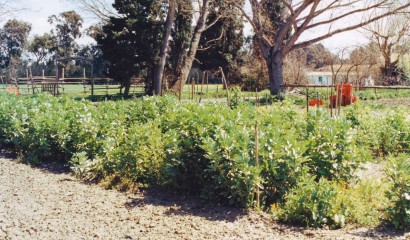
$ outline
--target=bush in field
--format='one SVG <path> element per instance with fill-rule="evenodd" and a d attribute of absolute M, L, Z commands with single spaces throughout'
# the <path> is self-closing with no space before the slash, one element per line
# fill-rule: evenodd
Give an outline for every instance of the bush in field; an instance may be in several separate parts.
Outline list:
<path fill-rule="evenodd" d="M 357 129 L 356 141 L 361 145 L 372 150 L 373 154 L 377 156 L 386 156 L 389 154 L 410 153 L 410 120 L 408 117 L 408 112 L 404 109 L 400 108 L 394 111 L 387 111 L 376 114 L 374 109 L 365 109 L 359 118 L 359 123 Z"/>
<path fill-rule="evenodd" d="M 388 199 L 383 193 L 390 185 L 376 180 L 378 179 L 370 179 L 359 182 L 351 186 L 340 184 L 323 179 L 318 182 L 312 177 L 307 177 L 298 182 L 296 187 L 291 190 L 285 197 L 285 204 L 272 204 L 272 210 L 277 219 L 281 221 L 299 224 L 304 224 L 311 227 L 317 227 L 328 226 L 334 228 L 343 227 L 347 223 L 374 227 L 380 225 L 381 216 L 383 211 L 387 205 Z"/>
<path fill-rule="evenodd" d="M 319 111 L 309 115 L 305 134 L 306 148 L 304 156 L 308 158 L 307 164 L 310 173 L 318 177 L 318 179 L 325 178 L 329 180 L 344 181 L 349 181 L 354 177 L 354 173 L 359 166 L 360 162 L 360 157 L 359 152 L 350 132 L 351 126 L 351 122 L 343 118 L 333 119 L 325 112 Z"/>
<path fill-rule="evenodd" d="M 302 155 L 306 151 L 305 142 L 302 137 L 305 126 L 305 120 L 303 116 L 297 112 L 295 108 L 291 105 L 285 102 L 282 106 L 269 111 L 263 111 L 260 114 L 259 139 L 259 160 L 261 168 L 260 176 L 262 177 L 263 181 L 262 201 L 265 206 L 269 206 L 273 203 L 283 200 L 284 195 L 300 181 L 300 179 L 308 170 L 306 164 L 307 158 Z"/>
<path fill-rule="evenodd" d="M 285 196 L 286 201 L 282 209 L 279 211 L 278 216 L 282 221 L 299 224 L 306 224 L 306 226 L 319 227 L 326 225 L 338 227 L 344 225 L 345 221 L 345 213 L 334 211 L 338 209 L 337 202 L 337 197 L 338 193 L 335 184 L 323 179 L 316 181 L 314 176 L 308 176 L 304 179 L 297 183 L 296 187 Z"/>
<path fill-rule="evenodd" d="M 378 137 L 379 151 L 384 154 L 392 153 L 395 154 L 405 151 L 408 152 L 410 147 L 410 120 L 407 120 L 407 115 L 399 112 L 389 112 L 384 121 L 380 124 L 379 128 Z"/>
<path fill-rule="evenodd" d="M 391 206 L 387 210 L 387 222 L 391 224 L 396 228 L 401 229 L 410 229 L 410 156 L 404 154 L 397 157 L 390 157 L 388 163 L 386 171 L 387 176 L 393 183 L 392 187 L 385 193 L 391 204 Z"/>

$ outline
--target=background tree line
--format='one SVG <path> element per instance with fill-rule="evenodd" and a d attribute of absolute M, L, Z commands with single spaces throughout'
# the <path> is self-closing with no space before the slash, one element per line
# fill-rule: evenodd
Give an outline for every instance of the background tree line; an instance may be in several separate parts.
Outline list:
<path fill-rule="evenodd" d="M 193 68 L 209 71 L 217 76 L 220 66 L 223 70 L 228 82 L 241 84 L 248 88 L 269 88 L 272 94 L 280 94 L 282 83 L 298 83 L 306 81 L 306 71 L 313 69 L 317 69 L 337 63 L 343 64 L 349 62 L 349 66 L 374 65 L 382 59 L 380 84 L 390 84 L 399 83 L 407 76 L 405 67 L 400 60 L 402 56 L 408 53 L 409 27 L 397 20 L 394 26 L 385 24 L 393 19 L 403 19 L 410 5 L 409 1 L 378 0 L 367 3 L 360 1 L 309 0 L 305 1 L 272 0 L 248 1 L 250 9 L 245 8 L 245 1 L 221 0 L 115 0 L 112 5 L 105 1 L 85 0 L 70 0 L 85 10 L 91 12 L 100 19 L 100 23 L 82 31 L 83 18 L 73 10 L 48 17 L 53 30 L 28 41 L 31 24 L 15 20 L 8 20 L 0 31 L 0 66 L 4 75 L 10 75 L 29 66 L 35 76 L 44 69 L 47 75 L 53 75 L 56 67 L 54 63 L 56 56 L 64 57 L 79 56 L 94 58 L 95 75 L 103 77 L 111 77 L 125 88 L 124 93 L 128 95 L 132 77 L 139 77 L 145 82 L 148 94 L 159 94 L 163 91 L 171 91 L 178 92 L 185 83 L 191 80 L 189 76 Z M 320 42 L 339 33 L 363 27 L 368 33 L 371 43 L 367 46 L 360 46 L 352 52 L 350 59 L 330 53 Z M 76 63 L 68 63 L 63 66 L 67 74 L 81 76 L 83 67 Z M 84 34 L 94 38 L 96 43 L 85 45 L 78 45 L 76 40 Z M 302 36 L 319 28 L 332 26 L 324 33 L 302 40 Z M 363 16 L 360 21 L 351 22 L 348 26 L 337 24 L 358 14 Z M 244 38 L 244 22 L 249 23 L 253 30 L 250 37 Z M 380 53 L 381 58 L 375 57 L 374 52 Z"/>

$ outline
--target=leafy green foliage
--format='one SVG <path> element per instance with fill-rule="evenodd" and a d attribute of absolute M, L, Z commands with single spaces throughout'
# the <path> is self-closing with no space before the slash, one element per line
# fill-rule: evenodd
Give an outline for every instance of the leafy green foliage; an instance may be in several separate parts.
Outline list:
<path fill-rule="evenodd" d="M 408 158 L 402 157 L 390 165 L 388 175 L 394 185 L 384 197 L 388 185 L 360 181 L 354 177 L 360 163 L 369 157 L 367 148 L 392 147 L 385 152 L 397 153 L 407 153 L 409 119 L 405 117 L 407 110 L 370 116 L 372 109 L 345 109 L 346 114 L 338 118 L 332 118 L 320 110 L 307 115 L 287 100 L 275 103 L 269 108 L 259 108 L 255 111 L 254 106 L 240 101 L 234 106 L 226 106 L 225 102 L 196 103 L 178 102 L 171 98 L 154 97 L 141 100 L 93 103 L 85 100 L 74 100 L 67 97 L 56 98 L 48 95 L 21 97 L 0 94 L 0 144 L 13 147 L 23 161 L 35 164 L 46 161 L 57 161 L 69 165 L 79 178 L 99 180 L 105 187 L 125 190 L 140 185 L 157 185 L 166 186 L 184 193 L 195 193 L 210 201 L 216 201 L 248 208 L 256 206 L 255 198 L 259 187 L 261 208 L 275 208 L 281 221 L 303 223 L 310 226 L 319 227 L 325 225 L 340 227 L 347 222 L 373 226 L 378 224 L 379 217 L 391 202 L 387 218 L 397 227 L 405 226 L 408 188 Z M 259 146 L 256 150 L 256 132 Z M 381 134 L 383 128 L 390 132 Z M 260 158 L 255 159 L 257 149 Z"/>
<path fill-rule="evenodd" d="M 307 176 L 297 183 L 297 186 L 285 195 L 286 202 L 283 204 L 273 204 L 270 209 L 278 219 L 282 221 L 300 224 L 302 223 L 312 227 L 320 227 L 326 225 L 335 228 L 343 227 L 346 224 L 350 223 L 373 227 L 379 225 L 383 211 L 388 205 L 388 198 L 383 194 L 385 190 L 389 188 L 390 184 L 381 182 L 380 179 L 373 178 L 364 180 L 350 186 L 333 182 L 323 179 L 318 182 L 312 177 Z"/>
<path fill-rule="evenodd" d="M 355 145 L 349 131 L 351 127 L 351 123 L 345 119 L 332 119 L 326 112 L 316 111 L 307 118 L 307 129 L 305 137 L 307 141 L 307 149 L 304 155 L 309 158 L 308 164 L 311 173 L 321 178 L 323 177 L 329 180 L 346 181 L 350 180 L 353 176 L 360 163 L 360 159 L 354 159 L 359 156 Z"/>
<path fill-rule="evenodd" d="M 28 39 L 28 36 L 31 30 L 31 25 L 28 23 L 14 19 L 7 21 L 4 26 L 0 30 L 0 68 L 7 68 L 11 65 L 16 65 L 16 61 L 18 61 L 22 54 L 25 46 Z"/>
<path fill-rule="evenodd" d="M 393 183 L 392 187 L 386 192 L 386 196 L 392 204 L 388 209 L 387 221 L 391 224 L 396 228 L 401 229 L 410 229 L 410 159 L 409 155 L 402 154 L 396 158 L 390 157 L 386 171 L 387 176 Z"/>
<path fill-rule="evenodd" d="M 96 36 L 96 40 L 103 53 L 104 57 L 109 63 L 110 70 L 109 75 L 125 87 L 125 95 L 128 95 L 131 82 L 131 77 L 139 75 L 144 70 L 150 73 L 155 65 L 155 56 L 158 55 L 161 37 L 161 30 L 163 23 L 161 16 L 160 6 L 158 6 L 158 2 L 153 0 L 133 1 L 121 1 L 116 0 L 112 6 L 121 14 L 127 17 L 111 17 L 108 23 L 102 27 L 102 32 Z M 146 85 L 151 85 L 148 81 Z"/>
<path fill-rule="evenodd" d="M 287 222 L 298 223 L 305 223 L 307 226 L 320 227 L 326 224 L 327 225 L 343 226 L 345 222 L 345 215 L 341 212 L 335 212 L 337 201 L 337 189 L 335 185 L 324 179 L 319 180 L 319 182 L 315 181 L 315 177 L 310 176 L 299 182 L 293 190 L 287 194 L 285 205 L 279 214 L 279 218 Z"/>

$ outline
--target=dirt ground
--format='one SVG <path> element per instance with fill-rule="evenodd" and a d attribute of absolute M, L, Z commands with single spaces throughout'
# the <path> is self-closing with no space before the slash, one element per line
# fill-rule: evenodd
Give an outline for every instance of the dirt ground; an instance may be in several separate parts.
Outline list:
<path fill-rule="evenodd" d="M 369 101 L 373 103 L 374 103 L 388 106 L 393 107 L 401 106 L 410 107 L 410 98 L 399 98 L 397 99 L 381 99 L 373 101 Z"/>
<path fill-rule="evenodd" d="M 82 183 L 66 172 L 48 167 L 35 168 L 19 163 L 3 151 L 0 155 L 0 239 L 157 239 L 410 239 L 410 233 L 404 233 L 386 232 L 381 230 L 360 228 L 337 230 L 314 230 L 282 225 L 272 221 L 269 215 L 216 205 L 205 204 L 195 197 L 178 197 L 172 194 L 154 190 L 146 190 L 138 194 L 130 194 L 107 190 L 95 185 Z"/>

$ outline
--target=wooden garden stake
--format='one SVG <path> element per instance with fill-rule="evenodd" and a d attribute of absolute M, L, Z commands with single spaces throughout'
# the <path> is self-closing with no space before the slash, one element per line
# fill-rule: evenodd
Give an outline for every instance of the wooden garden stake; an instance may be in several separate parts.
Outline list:
<path fill-rule="evenodd" d="M 332 100 L 328 102 L 330 102 L 330 109 L 331 117 L 333 117 L 333 95 L 332 97 L 333 93 L 333 86 L 334 88 L 333 83 L 333 79 L 332 82 L 332 86 L 330 90 L 330 96 L 329 100 Z"/>
<path fill-rule="evenodd" d="M 206 85 L 207 83 L 206 93 L 208 93 L 209 89 L 209 73 L 210 72 L 206 71 L 206 83 L 207 81 Z"/>
<path fill-rule="evenodd" d="M 338 91 L 338 116 L 340 116 L 341 109 L 342 93 L 342 83 L 340 83 Z"/>
<path fill-rule="evenodd" d="M 306 85 L 306 100 L 307 114 L 309 111 L 309 87 L 310 86 Z"/>
<path fill-rule="evenodd" d="M 258 121 L 256 121 L 255 126 L 255 164 L 258 169 L 259 169 L 259 133 L 258 135 L 259 128 Z M 259 185 L 256 185 L 256 200 L 257 208 L 260 209 L 260 192 Z"/>
<path fill-rule="evenodd" d="M 229 91 L 227 83 L 222 67 L 219 67 L 221 73 L 222 79 L 226 89 L 227 93 L 227 100 L 228 106 L 230 106 L 229 93 Z"/>
<path fill-rule="evenodd" d="M 331 103 L 329 93 L 329 86 L 328 81 L 327 79 L 326 92 L 326 97 L 328 101 L 329 99 L 328 112 L 329 114 L 329 107 L 331 109 L 330 105 Z"/>
<path fill-rule="evenodd" d="M 194 96 L 195 86 L 195 79 L 193 78 L 191 78 L 192 85 L 191 88 L 191 100 L 194 100 Z"/>
<path fill-rule="evenodd" d="M 255 97 L 256 103 L 255 102 L 257 108 L 258 106 L 259 108 L 259 101 L 258 94 L 258 90 L 259 89 L 255 88 L 255 92 L 256 98 Z"/>
<path fill-rule="evenodd" d="M 268 95 L 266 92 L 265 97 L 265 104 L 266 106 L 264 107 L 268 108 Z"/>
<path fill-rule="evenodd" d="M 30 76 L 32 87 L 32 94 L 35 94 L 35 85 L 34 80 L 32 75 L 32 71 L 30 67 L 29 72 L 30 70 Z"/>
<path fill-rule="evenodd" d="M 203 72 L 201 84 L 201 91 L 199 101 L 199 103 L 201 103 L 203 94 L 203 87 L 205 79 L 205 76 L 206 72 Z"/>

